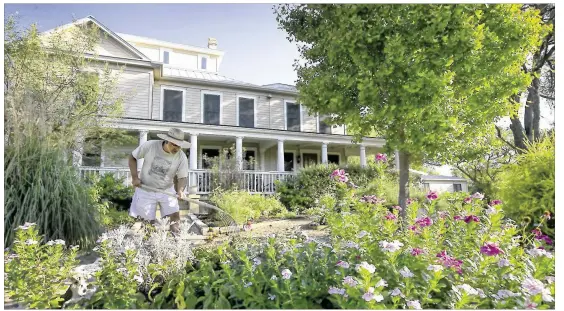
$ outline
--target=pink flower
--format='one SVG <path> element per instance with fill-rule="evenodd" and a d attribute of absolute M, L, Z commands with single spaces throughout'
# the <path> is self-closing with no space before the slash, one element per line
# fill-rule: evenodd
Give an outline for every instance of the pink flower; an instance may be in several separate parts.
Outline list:
<path fill-rule="evenodd" d="M 375 161 L 378 162 L 385 162 L 387 161 L 387 157 L 386 154 L 378 153 L 375 157 Z"/>
<path fill-rule="evenodd" d="M 453 218 L 455 221 L 460 220 L 464 219 L 463 218 L 463 217 L 459 215 L 455 215 Z"/>
<path fill-rule="evenodd" d="M 484 195 L 478 192 L 474 193 L 471 197 L 471 198 L 481 200 L 484 198 Z"/>
<path fill-rule="evenodd" d="M 533 229 L 531 232 L 534 233 L 535 237 L 538 238 L 542 236 L 543 235 L 541 230 L 538 228 Z"/>
<path fill-rule="evenodd" d="M 406 205 L 410 205 L 412 203 L 416 201 L 416 199 L 412 199 L 408 198 L 406 201 Z"/>
<path fill-rule="evenodd" d="M 401 206 L 393 206 L 392 208 L 399 211 L 403 211 L 402 210 Z"/>
<path fill-rule="evenodd" d="M 500 200 L 494 200 L 490 202 L 490 206 L 493 206 L 502 204 L 502 201 Z"/>
<path fill-rule="evenodd" d="M 468 204 L 472 202 L 472 198 L 470 197 L 468 197 L 464 199 L 464 203 Z"/>
<path fill-rule="evenodd" d="M 362 202 L 374 204 L 381 204 L 385 202 L 387 200 L 379 198 L 378 198 L 374 195 L 364 195 L 360 200 L 360 202 Z"/>
<path fill-rule="evenodd" d="M 446 250 L 442 250 L 437 256 L 442 265 L 446 267 L 450 267 L 454 268 L 461 275 L 462 271 L 461 267 L 463 263 L 463 261 L 450 256 L 446 253 Z"/>
<path fill-rule="evenodd" d="M 397 218 L 398 217 L 394 214 L 390 212 L 388 212 L 386 216 L 385 214 L 385 219 L 388 220 L 396 220 Z"/>
<path fill-rule="evenodd" d="M 409 226 L 408 229 L 413 232 L 413 233 L 418 234 L 420 233 L 419 228 L 415 225 L 411 225 L 413 226 Z"/>
<path fill-rule="evenodd" d="M 444 219 L 450 214 L 446 211 L 440 211 L 439 210 L 438 215 L 440 219 Z"/>
<path fill-rule="evenodd" d="M 431 226 L 433 224 L 433 220 L 429 217 L 425 217 L 421 218 L 416 219 L 416 221 L 414 222 L 422 228 L 429 226 Z"/>
<path fill-rule="evenodd" d="M 424 253 L 424 250 L 422 249 L 417 248 L 413 248 L 411 251 L 411 255 L 416 256 L 420 255 L 420 254 Z"/>
<path fill-rule="evenodd" d="M 486 242 L 485 245 L 480 248 L 480 252 L 488 256 L 495 256 L 503 253 L 503 252 L 499 247 L 497 244 L 490 242 Z"/>
<path fill-rule="evenodd" d="M 467 223 L 474 222 L 480 222 L 480 220 L 478 216 L 471 215 L 467 215 L 469 216 L 464 217 L 464 221 Z"/>
<path fill-rule="evenodd" d="M 438 197 L 438 196 L 437 192 L 433 191 L 429 191 L 426 197 L 427 197 L 428 200 L 432 201 L 437 199 Z"/>
<path fill-rule="evenodd" d="M 331 177 L 341 182 L 348 182 L 348 178 L 346 173 L 345 173 L 344 169 L 337 169 L 332 172 Z"/>

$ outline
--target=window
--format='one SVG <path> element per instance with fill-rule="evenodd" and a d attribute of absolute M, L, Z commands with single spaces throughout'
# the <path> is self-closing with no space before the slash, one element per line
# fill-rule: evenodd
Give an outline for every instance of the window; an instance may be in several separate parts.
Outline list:
<path fill-rule="evenodd" d="M 163 63 L 165 64 L 169 64 L 170 62 L 170 52 L 168 51 L 164 51 L 163 54 Z"/>
<path fill-rule="evenodd" d="M 255 106 L 255 102 L 254 98 L 238 97 L 238 126 L 253 128 L 255 125 L 255 112 L 254 114 Z"/>
<path fill-rule="evenodd" d="M 290 102 L 286 102 L 286 129 L 290 131 L 300 131 L 301 129 L 300 109 L 300 105 L 295 103 Z"/>
<path fill-rule="evenodd" d="M 462 190 L 461 184 L 454 184 L 454 191 L 457 192 L 461 192 Z"/>
<path fill-rule="evenodd" d="M 244 160 L 244 170 L 255 170 L 256 159 L 256 155 L 254 150 L 247 150 L 245 151 Z"/>
<path fill-rule="evenodd" d="M 211 169 L 214 163 L 214 159 L 216 159 L 219 157 L 220 151 L 219 149 L 213 149 L 209 148 L 209 149 L 204 148 L 203 150 L 202 148 L 202 168 L 205 169 Z"/>
<path fill-rule="evenodd" d="M 330 134 L 331 134 L 331 125 L 327 124 L 325 121 L 325 119 L 329 117 L 325 116 L 320 116 L 319 119 L 319 133 Z"/>
<path fill-rule="evenodd" d="M 337 154 L 328 154 L 328 163 L 331 164 L 335 164 L 339 165 L 340 160 L 340 156 Z"/>
<path fill-rule="evenodd" d="M 163 97 L 162 116 L 162 120 L 164 121 L 183 122 L 183 103 L 184 91 L 180 90 L 168 89 L 163 89 Z"/>
<path fill-rule="evenodd" d="M 201 60 L 201 68 L 202 70 L 206 70 L 207 68 L 207 57 L 202 57 Z"/>
<path fill-rule="evenodd" d="M 206 124 L 219 125 L 220 123 L 221 98 L 220 94 L 207 93 L 203 93 L 202 98 L 202 123 Z"/>
<path fill-rule="evenodd" d="M 285 152 L 284 155 L 284 171 L 293 171 L 294 169 L 294 154 L 291 152 Z"/>

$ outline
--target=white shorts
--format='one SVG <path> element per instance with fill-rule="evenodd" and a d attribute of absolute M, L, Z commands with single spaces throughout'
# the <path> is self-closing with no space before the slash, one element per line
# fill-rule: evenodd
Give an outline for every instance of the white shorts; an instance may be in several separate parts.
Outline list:
<path fill-rule="evenodd" d="M 161 217 L 164 217 L 174 213 L 179 212 L 179 206 L 178 199 L 161 193 L 146 191 L 136 186 L 132 200 L 129 215 L 133 217 L 140 217 L 146 220 L 156 220 L 156 212 L 157 202 L 160 206 L 160 213 Z M 172 186 L 170 189 L 164 190 L 167 192 L 177 193 Z"/>

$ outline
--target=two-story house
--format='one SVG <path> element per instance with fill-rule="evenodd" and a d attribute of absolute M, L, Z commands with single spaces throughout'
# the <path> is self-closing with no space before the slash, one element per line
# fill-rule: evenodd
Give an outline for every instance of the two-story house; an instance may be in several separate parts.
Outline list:
<path fill-rule="evenodd" d="M 251 179 L 260 180 L 261 185 L 254 184 L 249 191 L 260 192 L 272 192 L 272 187 L 262 187 L 311 164 L 328 163 L 346 164 L 347 156 L 360 156 L 361 165 L 366 165 L 367 154 L 380 152 L 385 142 L 382 138 L 364 138 L 361 144 L 353 143 L 344 126 L 328 126 L 322 117 L 308 112 L 306 107 L 296 101 L 297 91 L 294 86 L 282 84 L 257 85 L 235 80 L 219 73 L 225 54 L 218 49 L 218 42 L 211 37 L 206 47 L 197 47 L 114 32 L 91 16 L 75 22 L 96 24 L 104 34 L 96 52 L 98 61 L 107 62 L 116 68 L 126 65 L 119 79 L 119 90 L 126 94 L 124 116 L 112 124 L 138 137 L 138 143 L 131 145 L 112 146 L 104 143 L 96 168 L 88 167 L 93 164 L 83 160 L 83 170 L 109 170 L 127 172 L 127 155 L 139 144 L 152 139 L 158 139 L 156 134 L 167 132 L 169 128 L 176 127 L 185 131 L 186 140 L 191 142 L 191 148 L 187 151 L 190 171 L 194 176 L 190 182 L 193 190 L 203 194 L 210 190 L 205 181 L 205 176 L 210 164 L 202 158 L 218 156 L 222 148 L 234 146 L 237 159 L 253 160 L 254 165 L 241 166 Z"/>

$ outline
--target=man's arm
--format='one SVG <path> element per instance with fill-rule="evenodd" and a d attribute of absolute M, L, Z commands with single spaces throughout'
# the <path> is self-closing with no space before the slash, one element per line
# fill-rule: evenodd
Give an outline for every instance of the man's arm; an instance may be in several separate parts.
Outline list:
<path fill-rule="evenodd" d="M 141 181 L 138 176 L 137 165 L 137 159 L 130 154 L 128 160 L 129 167 L 132 178 L 132 183 L 134 187 L 138 187 L 141 185 Z"/>
<path fill-rule="evenodd" d="M 185 177 L 183 178 L 179 178 L 178 177 L 177 182 L 175 185 L 175 189 L 178 196 L 182 198 L 183 196 L 184 198 L 184 192 L 187 182 L 187 178 Z"/>

